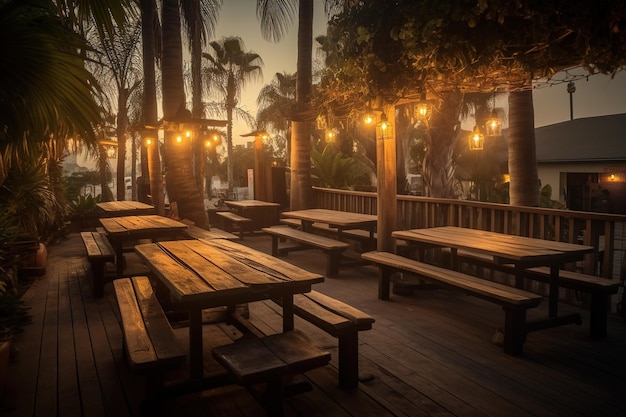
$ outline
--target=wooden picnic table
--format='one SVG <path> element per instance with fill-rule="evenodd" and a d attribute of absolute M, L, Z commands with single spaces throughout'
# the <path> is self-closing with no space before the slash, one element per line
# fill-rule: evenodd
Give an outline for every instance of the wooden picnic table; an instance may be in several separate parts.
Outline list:
<path fill-rule="evenodd" d="M 453 269 L 458 269 L 457 250 L 467 250 L 491 256 L 495 264 L 514 264 L 515 284 L 516 288 L 523 288 L 525 269 L 540 266 L 546 266 L 550 268 L 549 296 L 549 316 L 551 320 L 545 321 L 546 328 L 552 324 L 562 324 L 580 321 L 579 317 L 557 317 L 558 307 L 559 286 L 558 281 L 560 267 L 566 263 L 581 260 L 585 254 L 593 252 L 594 248 L 589 246 L 511 235 L 501 233 L 458 227 L 447 226 L 430 228 L 394 231 L 392 236 L 420 247 L 420 257 L 423 257 L 423 250 L 431 247 L 447 248 L 451 249 Z"/>
<path fill-rule="evenodd" d="M 266 254 L 228 240 L 180 240 L 137 245 L 134 250 L 146 263 L 160 282 L 170 291 L 170 296 L 189 312 L 190 374 L 192 379 L 198 380 L 204 377 L 203 366 L 202 309 L 225 306 L 233 306 L 259 300 L 272 299 L 281 300 L 283 309 L 283 331 L 294 330 L 293 299 L 294 294 L 310 292 L 312 284 L 324 281 L 323 276 L 304 270 Z"/>
<path fill-rule="evenodd" d="M 229 200 L 224 203 L 234 212 L 239 215 L 250 219 L 251 221 L 250 230 L 259 230 L 264 227 L 268 227 L 278 223 L 280 204 L 258 200 Z"/>
<path fill-rule="evenodd" d="M 311 232 L 313 223 L 320 223 L 327 224 L 330 228 L 337 228 L 339 240 L 341 240 L 341 235 L 343 230 L 358 229 L 363 229 L 368 231 L 370 235 L 370 239 L 374 240 L 374 232 L 375 234 L 378 219 L 376 215 L 370 215 L 366 214 L 326 209 L 306 209 L 283 212 L 282 216 L 288 218 L 300 219 L 303 231 Z"/>
<path fill-rule="evenodd" d="M 101 202 L 96 204 L 100 217 L 111 217 L 135 215 L 145 215 L 156 214 L 156 208 L 152 205 L 136 201 L 110 201 L 108 202 Z"/>
<path fill-rule="evenodd" d="M 123 252 L 123 246 L 125 242 L 143 239 L 149 239 L 153 241 L 159 239 L 175 239 L 182 236 L 188 226 L 181 222 L 170 218 L 157 215 L 145 215 L 141 216 L 127 216 L 100 218 L 99 220 L 103 227 L 109 240 L 114 248 L 116 255 L 117 276 L 122 277 L 124 267 Z"/>

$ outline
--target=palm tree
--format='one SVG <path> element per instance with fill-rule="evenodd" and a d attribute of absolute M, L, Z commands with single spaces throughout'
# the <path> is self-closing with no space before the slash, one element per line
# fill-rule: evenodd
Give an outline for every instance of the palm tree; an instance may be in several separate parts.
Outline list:
<path fill-rule="evenodd" d="M 90 49 L 84 39 L 67 26 L 48 3 L 25 2 L 14 0 L 0 3 L 0 51 L 3 58 L 0 63 L 0 140 L 2 146 L 0 150 L 0 185 L 13 159 L 25 148 L 27 142 L 47 142 L 50 134 L 79 135 L 85 140 L 95 143 L 92 126 L 100 121 L 100 110 L 94 98 L 99 92 L 97 81 L 85 68 L 83 59 L 77 51 Z"/>
<path fill-rule="evenodd" d="M 270 84 L 264 86 L 259 93 L 257 99 L 257 103 L 259 108 L 257 114 L 257 128 L 260 130 L 269 130 L 271 125 L 271 130 L 277 132 L 279 137 L 283 138 L 286 148 L 286 153 L 289 157 L 290 129 L 290 125 L 286 117 L 289 110 L 295 102 L 295 96 L 296 74 L 276 73 L 274 78 Z M 276 140 L 275 135 L 271 138 Z"/>
<path fill-rule="evenodd" d="M 185 97 L 182 63 L 182 47 L 180 13 L 179 2 L 175 0 L 162 0 L 162 26 L 163 42 L 162 71 L 163 117 L 166 122 L 179 121 L 190 118 L 191 114 L 185 107 L 186 102 Z M 194 179 L 194 171 L 191 163 L 192 159 L 191 144 L 187 139 L 179 143 L 175 139 L 175 132 L 165 128 L 164 159 L 167 179 L 166 184 L 169 197 L 171 203 L 176 203 L 180 216 L 185 217 L 194 222 L 200 227 L 208 228 L 208 220 L 204 207 L 204 200 L 202 191 Z"/>
<path fill-rule="evenodd" d="M 95 35 L 94 44 L 98 44 L 97 54 L 94 58 L 95 66 L 95 73 L 102 85 L 107 87 L 105 97 L 108 98 L 117 96 L 116 136 L 118 145 L 117 152 L 117 193 L 116 197 L 117 201 L 125 200 L 126 192 L 125 180 L 126 142 L 128 126 L 129 97 L 141 86 L 142 74 L 136 69 L 139 58 L 139 44 L 141 37 L 141 27 L 138 23 L 126 25 L 122 28 L 115 28 L 109 36 L 104 38 Z"/>
<path fill-rule="evenodd" d="M 164 197 L 162 191 L 162 171 L 158 140 L 158 130 L 154 128 L 158 125 L 158 120 L 155 65 L 157 56 L 157 45 L 160 41 L 160 23 L 156 12 L 157 8 L 155 0 L 140 0 L 140 4 L 142 24 L 142 48 L 143 58 L 142 62 L 144 79 L 143 88 L 143 125 L 154 127 L 144 130 L 142 140 L 142 150 L 146 153 L 147 166 L 145 170 L 142 169 L 142 177 L 145 181 L 146 172 L 149 179 L 149 186 L 152 203 L 155 207 L 158 214 L 164 215 Z M 145 140 L 149 138 L 153 141 L 152 146 L 148 146 Z"/>
<path fill-rule="evenodd" d="M 204 114 L 202 95 L 202 49 L 213 36 L 222 2 L 221 0 L 183 0 L 181 4 L 181 8 L 185 32 L 188 40 L 191 54 L 191 93 L 192 97 L 191 112 L 193 118 L 202 118 Z M 192 143 L 194 159 L 194 177 L 199 187 L 203 189 L 205 157 L 204 152 L 205 147 L 201 140 L 196 140 Z"/>
<path fill-rule="evenodd" d="M 509 196 L 511 205 L 518 206 L 539 206 L 539 191 L 540 187 L 537 169 L 534 127 L 534 113 L 532 97 L 532 89 L 509 93 L 509 121 L 508 154 L 510 182 Z"/>
<path fill-rule="evenodd" d="M 252 81 L 262 76 L 261 66 L 263 62 L 260 56 L 254 52 L 246 51 L 242 39 L 238 37 L 227 37 L 219 41 L 214 41 L 210 43 L 212 54 L 202 54 L 211 63 L 208 71 L 211 82 L 217 88 L 224 102 L 227 124 L 227 170 L 229 195 L 233 186 L 233 145 L 232 141 L 233 119 L 233 113 L 236 109 L 238 100 L 245 85 L 248 81 Z"/>

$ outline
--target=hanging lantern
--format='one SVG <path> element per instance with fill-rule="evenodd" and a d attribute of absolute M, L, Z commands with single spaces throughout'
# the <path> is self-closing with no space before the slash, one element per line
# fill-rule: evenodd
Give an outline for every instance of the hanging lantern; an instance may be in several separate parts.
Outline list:
<path fill-rule="evenodd" d="M 483 150 L 484 144 L 484 135 L 480 133 L 480 131 L 477 126 L 475 126 L 472 133 L 470 134 L 469 141 L 469 149 L 472 150 Z"/>
<path fill-rule="evenodd" d="M 493 101 L 491 114 L 485 123 L 485 130 L 486 136 L 501 136 L 502 120 L 498 116 L 495 109 L 496 108 L 495 91 L 492 96 Z"/>
<path fill-rule="evenodd" d="M 376 138 L 386 140 L 384 139 L 389 139 L 393 138 L 393 127 L 391 123 L 387 120 L 387 116 L 382 112 L 379 122 L 376 127 Z"/>
<path fill-rule="evenodd" d="M 486 136 L 500 136 L 501 134 L 502 122 L 500 118 L 499 118 L 496 113 L 494 109 L 490 116 L 485 123 L 485 128 Z"/>

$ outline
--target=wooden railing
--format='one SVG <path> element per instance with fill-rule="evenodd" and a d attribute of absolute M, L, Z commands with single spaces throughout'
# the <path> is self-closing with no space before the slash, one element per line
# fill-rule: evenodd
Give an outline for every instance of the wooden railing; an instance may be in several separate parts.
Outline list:
<path fill-rule="evenodd" d="M 550 209 L 531 207 L 519 207 L 507 205 L 463 200 L 397 195 L 397 229 L 425 228 L 445 225 L 459 226 L 558 241 L 583 244 L 596 247 L 595 252 L 587 255 L 582 263 L 567 265 L 568 269 L 577 269 L 585 273 L 618 280 L 620 272 L 613 261 L 623 259 L 626 220 L 626 216 L 600 213 Z M 320 188 L 314 187 L 315 207 L 371 214 L 377 214 L 377 194 L 372 192 L 360 192 Z M 616 237 L 616 225 L 619 232 Z"/>

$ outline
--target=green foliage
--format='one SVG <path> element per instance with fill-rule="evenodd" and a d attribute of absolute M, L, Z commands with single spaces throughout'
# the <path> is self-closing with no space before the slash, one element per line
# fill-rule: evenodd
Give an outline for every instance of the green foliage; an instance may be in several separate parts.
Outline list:
<path fill-rule="evenodd" d="M 626 31 L 622 30 L 626 16 L 626 7 L 622 0 L 608 0 L 600 4 L 583 0 L 558 0 L 547 2 L 524 0 L 513 2 L 446 2 L 438 0 L 403 0 L 391 2 L 384 0 L 372 0 L 364 2 L 356 2 L 334 17 L 330 23 L 328 32 L 332 42 L 340 46 L 322 82 L 329 95 L 341 102 L 352 101 L 361 103 L 378 95 L 385 97 L 402 97 L 427 88 L 432 91 L 444 91 L 457 87 L 464 92 L 492 91 L 498 85 L 529 88 L 531 78 L 549 77 L 561 70 L 580 65 L 592 73 L 611 73 L 620 69 L 626 64 Z"/>
<path fill-rule="evenodd" d="M 71 208 L 71 217 L 83 221 L 88 221 L 90 218 L 95 217 L 97 208 L 96 206 L 101 200 L 101 195 L 94 197 L 90 194 L 86 195 L 78 195 L 75 199 L 70 202 Z"/>
<path fill-rule="evenodd" d="M 30 160 L 23 160 L 13 165 L 0 189 L 0 210 L 18 219 L 19 233 L 24 239 L 37 241 L 48 237 L 57 226 L 60 220 L 66 213 L 66 208 L 50 188 L 45 163 L 43 157 L 37 157 Z"/>
<path fill-rule="evenodd" d="M 16 252 L 16 243 L 19 233 L 19 226 L 15 217 L 6 212 L 0 213 L 0 294 L 5 293 L 8 287 L 14 280 L 15 268 L 19 261 L 18 255 Z"/>
<path fill-rule="evenodd" d="M 348 189 L 352 186 L 357 185 L 369 185 L 369 175 L 371 171 L 367 165 L 360 161 L 352 157 L 347 156 L 335 148 L 332 144 L 326 145 L 322 152 L 315 149 L 311 150 L 311 161 L 312 165 L 311 172 L 313 186 L 336 188 L 337 189 Z"/>

